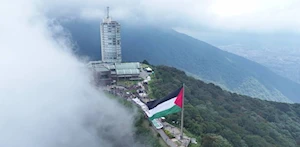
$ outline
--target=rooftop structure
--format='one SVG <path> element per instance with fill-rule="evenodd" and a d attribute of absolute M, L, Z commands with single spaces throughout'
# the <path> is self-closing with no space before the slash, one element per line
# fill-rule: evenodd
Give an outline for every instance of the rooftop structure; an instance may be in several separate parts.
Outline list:
<path fill-rule="evenodd" d="M 89 68 L 98 67 L 96 66 L 101 65 L 104 63 L 101 61 L 91 61 L 90 62 L 89 61 L 87 65 Z"/>
<path fill-rule="evenodd" d="M 96 82 L 97 81 L 103 81 L 103 79 L 105 80 L 104 84 L 109 84 L 110 81 L 111 83 L 113 79 L 122 78 L 138 78 L 140 73 L 140 63 L 136 62 L 124 63 L 105 63 L 101 61 L 91 61 L 88 63 L 88 67 L 92 69 L 95 73 Z"/>
<path fill-rule="evenodd" d="M 148 72 L 152 72 L 152 69 L 149 67 L 148 67 L 144 69 Z"/>
<path fill-rule="evenodd" d="M 114 73 L 119 77 L 130 77 L 134 75 L 137 76 L 140 74 L 140 63 L 136 62 L 133 62 L 129 63 L 117 63 L 110 65 L 106 66 L 112 71 L 113 75 Z"/>

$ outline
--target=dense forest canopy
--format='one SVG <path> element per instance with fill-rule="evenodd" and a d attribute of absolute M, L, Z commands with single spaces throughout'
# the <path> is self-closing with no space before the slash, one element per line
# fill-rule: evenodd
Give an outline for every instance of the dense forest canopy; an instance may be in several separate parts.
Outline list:
<path fill-rule="evenodd" d="M 300 104 L 290 104 L 266 101 L 225 91 L 213 84 L 208 84 L 194 78 L 187 76 L 184 72 L 171 67 L 161 66 L 156 66 L 154 77 L 149 86 L 151 92 L 150 96 L 156 98 L 161 98 L 178 87 L 185 83 L 185 97 L 184 128 L 189 132 L 196 136 L 203 146 L 216 146 L 255 147 L 259 146 L 266 147 L 273 147 L 277 146 L 290 147 L 299 146 L 300 142 Z M 168 116 L 167 117 L 168 122 L 180 122 L 180 113 Z"/>

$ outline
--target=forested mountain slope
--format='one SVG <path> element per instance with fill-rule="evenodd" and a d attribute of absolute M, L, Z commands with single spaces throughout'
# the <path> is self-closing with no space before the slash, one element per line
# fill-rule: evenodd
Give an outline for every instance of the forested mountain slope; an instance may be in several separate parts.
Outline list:
<path fill-rule="evenodd" d="M 186 130 L 197 136 L 203 146 L 221 146 L 228 145 L 228 141 L 232 146 L 239 147 L 247 146 L 252 147 L 292 147 L 299 146 L 300 140 L 300 104 L 289 104 L 256 99 L 222 90 L 221 88 L 212 84 L 207 84 L 194 78 L 187 76 L 184 72 L 171 67 L 159 66 L 155 68 L 154 77 L 150 85 L 151 96 L 155 98 L 161 98 L 178 87 L 185 83 L 185 97 L 184 126 Z M 169 122 L 176 121 L 180 122 L 180 113 L 172 115 L 166 117 Z"/>

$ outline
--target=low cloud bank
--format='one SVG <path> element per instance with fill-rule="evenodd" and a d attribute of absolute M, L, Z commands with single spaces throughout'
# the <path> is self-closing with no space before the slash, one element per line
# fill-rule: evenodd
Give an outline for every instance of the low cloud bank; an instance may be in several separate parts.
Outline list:
<path fill-rule="evenodd" d="M 45 18 L 40 11 L 36 11 L 35 6 L 40 1 L 22 0 L 4 0 L 0 6 L 0 16 L 1 20 L 0 31 L 0 67 L 1 71 L 0 78 L 0 146 L 5 147 L 94 147 L 104 146 L 106 147 L 115 146 L 139 146 L 135 143 L 134 136 L 134 129 L 133 122 L 134 116 L 131 112 L 115 101 L 106 97 L 97 90 L 90 84 L 91 74 L 86 68 L 72 53 L 72 42 L 62 34 L 64 34 L 63 29 Z"/>

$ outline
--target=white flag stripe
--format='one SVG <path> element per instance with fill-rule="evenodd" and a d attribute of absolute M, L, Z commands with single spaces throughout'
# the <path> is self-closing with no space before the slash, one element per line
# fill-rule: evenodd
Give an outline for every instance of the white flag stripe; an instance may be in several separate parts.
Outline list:
<path fill-rule="evenodd" d="M 148 116 L 151 117 L 155 114 L 157 113 L 171 108 L 172 108 L 175 104 L 176 106 L 175 101 L 177 97 L 175 97 L 158 105 L 152 109 L 150 110 L 149 111 L 150 115 Z"/>

